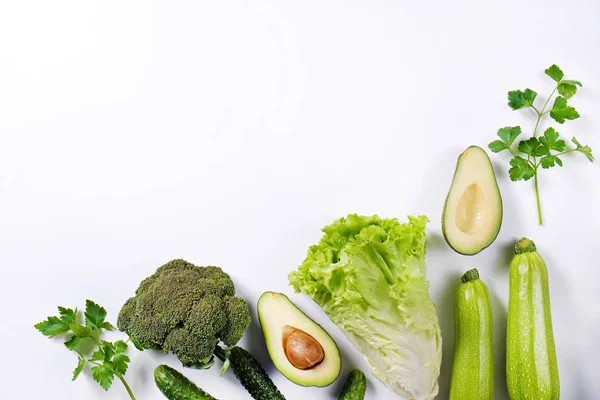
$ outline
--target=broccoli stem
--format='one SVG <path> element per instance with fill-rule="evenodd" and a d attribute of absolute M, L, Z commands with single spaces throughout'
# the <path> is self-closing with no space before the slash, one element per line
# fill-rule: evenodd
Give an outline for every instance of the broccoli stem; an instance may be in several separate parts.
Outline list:
<path fill-rule="evenodd" d="M 216 346 L 215 351 L 214 349 L 214 354 L 220 361 L 224 362 L 228 359 L 229 355 L 229 352 L 223 349 L 219 346 Z"/>
<path fill-rule="evenodd" d="M 231 351 L 222 349 L 218 344 L 215 349 L 213 354 L 221 361 L 223 362 L 223 365 L 220 371 L 220 374 L 222 377 L 230 366 L 230 359 L 229 361 Z"/>

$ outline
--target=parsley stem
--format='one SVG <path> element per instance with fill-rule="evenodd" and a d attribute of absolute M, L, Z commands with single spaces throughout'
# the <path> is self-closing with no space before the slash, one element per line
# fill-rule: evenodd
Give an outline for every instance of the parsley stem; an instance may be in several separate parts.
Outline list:
<path fill-rule="evenodd" d="M 552 92 L 545 102 L 541 112 L 543 116 L 546 107 L 551 99 L 555 93 L 558 87 L 558 85 L 557 85 Z"/>
<path fill-rule="evenodd" d="M 131 389 L 127 383 L 122 375 L 116 372 L 114 372 L 117 377 L 122 383 L 125 387 L 129 395 L 132 400 L 136 400 L 134 395 Z"/>
<path fill-rule="evenodd" d="M 534 128 L 533 135 L 535 137 L 537 137 L 538 130 L 539 124 L 542 118 L 543 114 L 538 114 L 538 117 Z"/>
<path fill-rule="evenodd" d="M 130 396 L 132 400 L 136 400 L 131 389 L 122 375 L 114 370 L 114 369 L 110 368 L 110 370 L 122 383 Z M 106 365 L 91 360 L 87 360 L 87 362 L 99 366 L 101 366 Z"/>
<path fill-rule="evenodd" d="M 101 342 L 100 344 L 99 340 L 92 335 L 88 336 L 96 343 L 100 350 L 101 348 L 102 350 Z"/>
<path fill-rule="evenodd" d="M 534 180 L 536 195 L 537 206 L 538 214 L 538 219 L 539 225 L 543 225 L 543 219 L 542 214 L 540 197 L 539 190 L 538 179 L 537 168 L 536 168 L 534 176 Z"/>
<path fill-rule="evenodd" d="M 541 207 L 541 202 L 540 198 L 538 176 L 537 174 L 539 165 L 537 162 L 537 157 L 533 156 L 534 174 L 534 183 L 536 195 L 537 208 L 538 212 L 538 219 L 539 225 L 543 225 L 543 219 Z M 538 117 L 534 129 L 533 133 L 533 137 L 537 137 L 538 133 L 539 125 L 541 120 L 544 115 L 551 111 L 546 111 L 546 107 L 548 106 L 549 102 L 554 95 L 558 88 L 558 84 L 551 93 L 542 107 L 541 111 L 538 111 L 534 106 L 533 108 L 537 111 Z M 528 156 L 528 161 L 530 160 Z"/>
<path fill-rule="evenodd" d="M 555 154 L 555 156 L 559 156 L 570 153 L 578 150 L 576 149 L 571 149 L 567 150 L 557 154 Z"/>

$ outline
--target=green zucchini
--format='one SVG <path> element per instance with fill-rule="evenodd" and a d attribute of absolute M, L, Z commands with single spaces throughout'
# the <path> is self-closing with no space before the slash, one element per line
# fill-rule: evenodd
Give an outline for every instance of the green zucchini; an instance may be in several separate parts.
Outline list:
<path fill-rule="evenodd" d="M 455 331 L 453 364 L 450 387 L 449 400 L 493 400 L 494 386 L 493 335 L 492 309 L 488 290 L 484 282 L 479 278 L 479 274 L 476 268 L 468 271 L 463 275 L 455 297 Z"/>
<path fill-rule="evenodd" d="M 509 278 L 509 295 L 507 337 L 507 382 L 509 394 L 512 400 L 559 400 L 560 392 L 559 373 L 552 327 L 547 268 L 543 259 L 537 251 L 534 243 L 530 239 L 523 238 L 516 242 L 514 250 L 515 255 L 510 265 Z"/>
<path fill-rule="evenodd" d="M 339 395 L 338 400 L 363 400 L 365 396 L 367 383 L 365 375 L 358 369 L 353 369 L 349 374 L 342 389 L 340 396 Z"/>
<path fill-rule="evenodd" d="M 165 396 L 168 400 L 216 400 L 216 399 L 199 388 L 192 382 L 182 374 L 176 370 L 166 365 L 159 365 L 154 371 L 154 376 L 156 384 L 159 389 Z"/>
<path fill-rule="evenodd" d="M 280 392 L 264 370 L 251 354 L 242 348 L 237 346 L 227 350 L 221 349 L 218 345 L 215 351 L 215 355 L 220 359 L 225 362 L 225 370 L 229 365 L 237 378 L 252 397 L 256 400 L 285 400 L 285 398 Z"/>

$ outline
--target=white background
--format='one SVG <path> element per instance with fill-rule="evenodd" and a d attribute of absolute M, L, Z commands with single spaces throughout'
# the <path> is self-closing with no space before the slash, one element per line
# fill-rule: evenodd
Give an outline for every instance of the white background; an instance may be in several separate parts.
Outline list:
<path fill-rule="evenodd" d="M 126 394 L 118 381 L 107 394 L 85 372 L 79 381 L 69 382 L 77 359 L 56 340 L 46 340 L 31 325 L 54 313 L 57 305 L 82 307 L 87 297 L 107 307 L 111 321 L 141 280 L 169 259 L 184 258 L 199 265 L 218 264 L 233 276 L 240 294 L 253 305 L 265 289 L 293 294 L 285 276 L 303 260 L 308 246 L 319 240 L 321 227 L 350 212 L 405 219 L 407 214 L 425 214 L 430 218 L 428 268 L 432 296 L 438 307 L 444 343 L 440 399 L 447 398 L 453 342 L 453 296 L 462 272 L 477 266 L 492 295 L 495 327 L 496 399 L 507 399 L 504 363 L 508 268 L 512 242 L 521 235 L 533 238 L 548 265 L 563 400 L 596 399 L 600 391 L 599 302 L 600 169 L 579 154 L 565 157 L 565 168 L 541 172 L 541 187 L 546 226 L 537 227 L 532 184 L 508 182 L 506 156 L 492 156 L 506 208 L 501 234 L 491 248 L 472 258 L 453 253 L 441 237 L 440 216 L 458 154 L 471 144 L 486 146 L 501 126 L 520 124 L 530 133 L 534 122 L 530 112 L 512 112 L 506 105 L 506 91 L 530 86 L 545 97 L 553 87 L 542 71 L 554 62 L 585 86 L 572 101 L 583 117 L 558 128 L 600 152 L 600 7 L 597 1 L 530 2 L 510 1 L 484 6 L 446 1 L 416 2 L 411 7 L 399 1 L 37 1 L 3 0 L 0 4 L 0 246 L 3 361 L 1 399 L 126 399 Z M 301 388 L 283 378 L 271 365 L 256 321 L 242 342 L 263 364 L 288 399 L 335 399 L 343 380 L 325 389 Z M 138 399 L 162 399 L 150 375 L 158 363 L 179 364 L 173 356 L 149 352 L 133 353 L 128 379 Z M 292 300 L 330 332 L 342 349 L 345 372 L 355 366 L 367 371 L 360 355 L 309 298 L 294 294 Z M 220 399 L 250 398 L 231 375 L 220 379 L 217 370 L 185 372 L 199 385 Z M 397 398 L 369 375 L 368 400 Z"/>

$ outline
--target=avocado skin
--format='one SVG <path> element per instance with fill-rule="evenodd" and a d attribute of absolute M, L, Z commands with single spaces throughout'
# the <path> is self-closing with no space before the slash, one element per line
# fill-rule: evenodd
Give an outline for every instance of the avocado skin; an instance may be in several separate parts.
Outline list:
<path fill-rule="evenodd" d="M 503 216 L 503 204 L 500 189 L 498 185 L 496 176 L 490 159 L 485 150 L 479 146 L 473 145 L 467 148 L 458 158 L 448 194 L 445 199 L 441 221 L 443 235 L 446 242 L 456 253 L 467 256 L 472 256 L 477 254 L 484 250 L 493 244 L 499 235 L 502 226 Z M 447 210 L 448 200 L 451 194 L 457 175 L 461 166 L 461 159 L 466 152 L 474 149 L 483 152 L 486 156 L 494 183 L 494 186 L 500 200 L 499 215 L 498 217 L 500 221 L 498 228 L 488 244 L 474 251 L 462 251 L 453 246 L 448 236 L 445 222 L 445 218 Z"/>
<path fill-rule="evenodd" d="M 275 366 L 285 377 L 299 386 L 308 387 L 312 386 L 323 387 L 331 385 L 338 377 L 341 371 L 341 356 L 336 343 L 326 331 L 297 307 L 287 296 L 281 293 L 267 291 L 259 298 L 257 308 L 260 323 L 269 355 Z M 289 325 L 285 319 L 276 324 L 269 324 L 278 312 L 273 312 L 275 307 L 280 308 L 289 307 L 284 314 L 293 313 L 303 321 L 303 326 L 294 326 L 294 328 L 300 329 L 314 338 L 320 343 L 324 350 L 325 354 L 324 360 L 314 368 L 321 368 L 322 373 L 317 377 L 306 378 L 302 376 L 306 371 L 294 368 L 287 359 L 283 351 L 276 352 L 282 345 L 282 327 Z M 275 327 L 269 329 L 270 325 Z"/>

